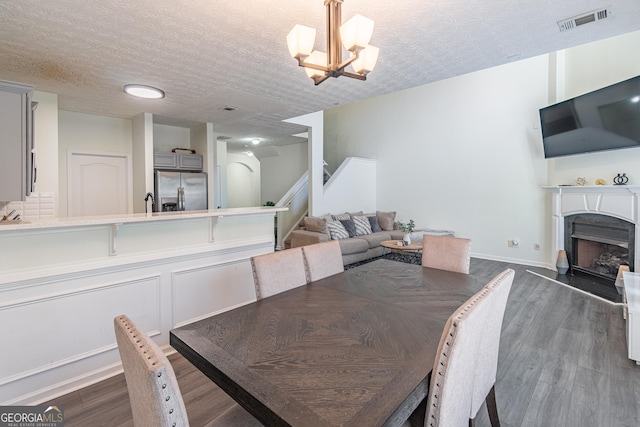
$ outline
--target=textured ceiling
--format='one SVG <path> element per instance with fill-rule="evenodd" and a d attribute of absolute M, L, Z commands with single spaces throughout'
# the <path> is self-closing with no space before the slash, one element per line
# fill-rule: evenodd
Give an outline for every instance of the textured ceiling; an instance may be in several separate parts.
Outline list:
<path fill-rule="evenodd" d="M 342 13 L 345 20 L 358 12 L 376 21 L 372 43 L 381 49 L 378 64 L 365 82 L 342 77 L 316 85 L 288 54 L 285 37 L 296 22 L 317 28 L 316 49 L 325 50 L 325 11 L 322 0 L 105 0 L 0 0 L 0 79 L 33 84 L 36 90 L 58 94 L 59 109 L 128 119 L 144 112 L 153 113 L 155 123 L 191 127 L 210 121 L 216 133 L 230 137 L 230 149 L 241 147 L 254 137 L 260 137 L 268 146 L 302 141 L 291 135 L 304 130 L 281 120 L 526 58 L 640 29 L 640 2 L 636 0 L 407 0 L 396 2 L 377 0 L 345 0 Z M 556 21 L 607 6 L 614 12 L 609 18 L 560 33 Z M 121 92 L 123 84 L 140 83 L 160 87 L 167 93 L 164 101 L 137 100 Z M 238 111 L 223 111 L 224 106 L 237 107 Z"/>

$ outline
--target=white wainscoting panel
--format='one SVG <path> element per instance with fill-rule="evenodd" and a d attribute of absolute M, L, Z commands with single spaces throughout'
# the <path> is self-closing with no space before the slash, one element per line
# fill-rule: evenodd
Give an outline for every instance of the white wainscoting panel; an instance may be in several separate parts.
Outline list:
<path fill-rule="evenodd" d="M 159 276 L 119 283 L 107 284 L 100 286 L 70 290 L 66 292 L 36 298 L 29 300 L 3 303 L 0 309 L 0 324 L 10 324 L 13 318 L 32 319 L 39 321 L 26 323 L 10 330 L 8 334 L 3 336 L 3 350 L 0 354 L 0 385 L 22 377 L 73 361 L 78 354 L 93 354 L 114 343 L 113 333 L 109 326 L 104 324 L 104 319 L 126 312 L 137 312 L 143 330 L 159 330 Z M 26 335 L 35 339 L 25 342 L 23 338 Z M 7 373 L 14 373 L 10 378 Z"/>
<path fill-rule="evenodd" d="M 234 307 L 256 299 L 250 261 L 244 260 L 214 265 L 203 266 L 181 271 L 177 271 L 172 274 L 172 296 L 173 328 L 178 327 L 222 311 L 230 307 Z M 215 280 L 210 279 L 215 276 Z"/>
<path fill-rule="evenodd" d="M 116 347 L 112 324 L 107 321 L 122 313 L 134 313 L 143 330 L 159 333 L 160 327 L 159 297 L 160 291 L 160 276 L 136 277 L 124 282 L 113 282 L 81 287 L 72 287 L 66 290 L 25 299 L 10 301 L 4 300 L 0 307 L 0 324 L 20 326 L 6 329 L 3 334 L 3 350 L 0 355 L 0 399 L 9 388 L 19 389 L 32 382 L 34 378 L 58 369 L 63 370 L 83 359 L 88 359 L 112 351 Z M 74 286 L 83 284 L 75 281 Z"/>

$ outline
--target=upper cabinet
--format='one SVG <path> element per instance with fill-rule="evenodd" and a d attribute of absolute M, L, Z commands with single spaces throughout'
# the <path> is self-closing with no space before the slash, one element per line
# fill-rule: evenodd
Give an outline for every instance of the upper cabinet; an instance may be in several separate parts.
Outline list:
<path fill-rule="evenodd" d="M 201 171 L 203 170 L 203 156 L 198 154 L 167 153 L 156 152 L 154 155 L 154 169 L 174 169 L 178 170 Z"/>
<path fill-rule="evenodd" d="M 22 201 L 30 194 L 33 188 L 34 169 L 33 148 L 33 109 L 31 99 L 33 86 L 4 81 L 0 81 L 0 146 L 2 150 L 2 156 L 0 156 L 0 201 Z"/>
<path fill-rule="evenodd" d="M 174 153 L 159 153 L 155 152 L 154 155 L 154 169 L 177 169 L 178 164 L 177 161 L 177 155 Z"/>
<path fill-rule="evenodd" d="M 203 168 L 203 156 L 198 154 L 178 154 L 178 169 L 189 170 L 194 170 L 201 171 Z"/>

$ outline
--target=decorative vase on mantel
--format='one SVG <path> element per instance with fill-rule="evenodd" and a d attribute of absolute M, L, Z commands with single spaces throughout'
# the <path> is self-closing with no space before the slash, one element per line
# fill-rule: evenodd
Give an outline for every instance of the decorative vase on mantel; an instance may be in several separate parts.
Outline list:
<path fill-rule="evenodd" d="M 558 253 L 557 261 L 556 265 L 558 273 L 559 274 L 561 275 L 565 275 L 569 269 L 569 265 L 567 255 L 565 250 L 559 250 Z"/>

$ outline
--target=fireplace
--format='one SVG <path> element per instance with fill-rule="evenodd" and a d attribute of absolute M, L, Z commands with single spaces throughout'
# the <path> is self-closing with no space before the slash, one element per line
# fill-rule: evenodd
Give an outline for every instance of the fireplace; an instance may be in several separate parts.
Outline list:
<path fill-rule="evenodd" d="M 635 271 L 636 264 L 640 269 L 640 237 L 636 240 L 635 236 L 640 236 L 640 186 L 636 185 L 598 185 L 594 186 L 553 186 L 543 187 L 552 193 L 551 229 L 552 235 L 550 257 L 549 261 L 551 269 L 555 270 L 557 258 L 560 250 L 566 250 L 571 270 L 567 275 L 556 274 L 555 280 L 586 291 L 614 302 L 620 302 L 621 298 L 614 285 L 617 266 L 627 263 L 631 271 Z"/>
<path fill-rule="evenodd" d="M 570 266 L 569 274 L 587 274 L 613 283 L 617 277 L 618 268 L 622 265 L 628 265 L 631 271 L 634 271 L 635 249 L 635 225 L 631 222 L 610 216 L 598 214 L 578 214 L 565 217 L 564 232 L 565 247 Z"/>

